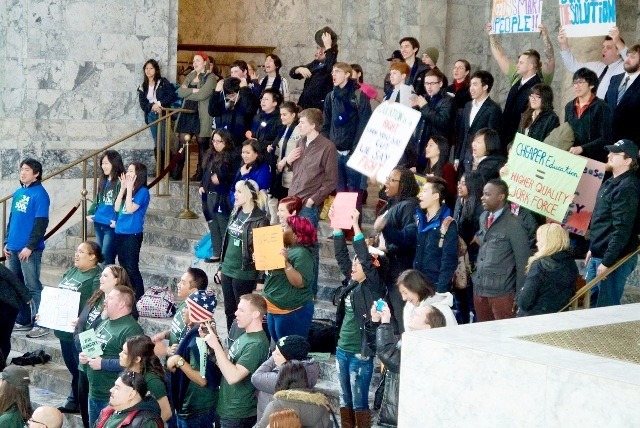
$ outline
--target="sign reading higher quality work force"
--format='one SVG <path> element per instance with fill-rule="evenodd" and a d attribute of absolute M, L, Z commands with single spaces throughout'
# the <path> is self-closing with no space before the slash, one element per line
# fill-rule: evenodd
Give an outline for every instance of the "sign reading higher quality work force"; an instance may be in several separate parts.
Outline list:
<path fill-rule="evenodd" d="M 616 0 L 559 0 L 560 16 L 560 24 L 565 30 L 568 37 L 585 37 L 603 35 L 608 35 L 609 31 L 616 25 Z"/>
<path fill-rule="evenodd" d="M 543 0 L 494 0 L 493 4 L 491 20 L 492 30 L 492 34 L 517 33 L 538 32 L 538 26 L 542 24 L 541 18 Z"/>
<path fill-rule="evenodd" d="M 368 177 L 376 173 L 377 182 L 384 183 L 386 178 L 398 163 L 402 156 L 404 151 L 421 116 L 419 112 L 396 102 L 384 102 L 376 108 L 371 116 L 354 152 L 346 165 Z"/>
<path fill-rule="evenodd" d="M 588 159 L 563 151 L 521 134 L 517 134 L 508 157 L 508 174 L 502 177 L 509 186 L 509 200 L 540 214 L 559 222 L 563 221 L 572 200 Z"/>

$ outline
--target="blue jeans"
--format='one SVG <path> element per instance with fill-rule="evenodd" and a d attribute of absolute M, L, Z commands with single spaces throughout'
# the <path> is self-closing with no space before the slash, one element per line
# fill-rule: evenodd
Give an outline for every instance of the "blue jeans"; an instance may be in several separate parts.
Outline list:
<path fill-rule="evenodd" d="M 314 297 L 317 295 L 318 291 L 319 262 L 319 244 L 317 241 L 313 248 L 314 264 L 312 290 Z M 305 206 L 300 210 L 299 216 L 306 218 L 312 223 L 317 231 L 319 222 L 319 211 L 318 207 L 314 205 L 310 208 Z M 313 201 L 316 203 L 320 203 L 322 201 Z"/>
<path fill-rule="evenodd" d="M 154 142 L 154 150 L 157 150 L 157 144 L 158 126 L 161 125 L 161 130 L 160 134 L 161 142 L 161 151 L 164 151 L 164 123 L 160 121 L 160 124 L 154 125 L 149 128 L 151 132 Z M 147 123 L 151 123 L 159 118 L 158 114 L 152 111 L 147 114 Z"/>
<path fill-rule="evenodd" d="M 140 251 L 143 240 L 143 233 L 139 233 L 135 234 L 116 234 L 116 245 L 119 264 L 127 271 L 136 297 L 137 302 L 144 293 L 144 286 L 142 276 L 139 269 L 139 265 Z"/>
<path fill-rule="evenodd" d="M 109 401 L 107 400 L 105 401 L 97 400 L 89 396 L 88 400 L 89 408 L 89 426 L 94 427 L 99 418 L 101 411 L 109 405 Z"/>
<path fill-rule="evenodd" d="M 182 418 L 176 414 L 175 418 L 176 422 L 178 428 L 211 428 L 215 420 L 216 415 L 215 410 L 211 409 L 211 410 L 205 412 L 188 418 Z"/>
<path fill-rule="evenodd" d="M 221 428 L 252 428 L 256 424 L 257 420 L 257 416 L 251 416 L 253 417 L 234 419 L 220 419 L 220 424 Z"/>
<path fill-rule="evenodd" d="M 346 165 L 351 155 L 342 155 L 338 153 L 338 181 L 336 190 L 339 192 L 353 192 L 358 193 L 356 208 L 362 213 L 363 178 L 366 183 L 366 177 Z"/>
<path fill-rule="evenodd" d="M 314 311 L 314 305 L 313 301 L 309 301 L 304 305 L 296 310 L 286 314 L 274 314 L 268 313 L 267 316 L 268 329 L 272 339 L 276 342 L 281 338 L 290 335 L 298 335 L 307 338 L 309 332 Z"/>
<path fill-rule="evenodd" d="M 79 362 L 79 353 L 77 350 L 73 341 L 60 340 L 61 352 L 65 365 L 72 376 L 71 385 L 71 392 L 67 398 L 67 402 L 79 406 L 78 382 L 79 378 L 79 372 L 78 368 Z"/>
<path fill-rule="evenodd" d="M 592 289 L 591 296 L 591 307 L 602 307 L 616 305 L 620 305 L 620 301 L 623 293 L 627 278 L 635 268 L 637 264 L 637 257 L 633 257 L 624 263 L 615 271 L 602 281 L 601 281 Z M 587 272 L 586 281 L 587 283 L 597 276 L 596 273 L 597 267 L 601 264 L 602 259 L 592 257 L 587 266 Z"/>
<path fill-rule="evenodd" d="M 37 250 L 33 251 L 28 260 L 20 261 L 18 257 L 19 251 L 10 250 L 11 255 L 6 262 L 6 266 L 21 279 L 29 290 L 32 301 L 32 304 L 25 304 L 20 311 L 16 320 L 17 324 L 28 325 L 32 324 L 38 311 L 41 299 L 41 295 L 43 287 L 40 281 L 40 277 L 42 250 Z"/>
<path fill-rule="evenodd" d="M 115 263 L 116 251 L 115 239 L 116 239 L 115 229 L 107 225 L 99 223 L 94 223 L 94 229 L 97 240 L 98 245 L 100 245 L 104 259 L 104 265 L 110 265 Z"/>
<path fill-rule="evenodd" d="M 373 357 L 363 357 L 359 354 L 348 352 L 338 347 L 336 351 L 336 366 L 340 382 L 340 407 L 344 407 L 351 408 L 355 410 L 369 410 L 368 395 L 373 372 Z"/>

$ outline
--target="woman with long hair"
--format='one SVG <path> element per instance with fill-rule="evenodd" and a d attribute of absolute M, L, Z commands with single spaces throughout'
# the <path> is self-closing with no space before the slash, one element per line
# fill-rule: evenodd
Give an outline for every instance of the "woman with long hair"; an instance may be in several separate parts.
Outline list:
<path fill-rule="evenodd" d="M 212 148 L 208 150 L 203 162 L 203 175 L 199 190 L 202 197 L 203 212 L 210 231 L 213 250 L 212 258 L 204 261 L 209 263 L 218 262 L 220 257 L 222 238 L 225 232 L 232 206 L 229 194 L 233 179 L 233 172 L 237 167 L 232 135 L 227 129 L 216 129 L 212 135 Z"/>
<path fill-rule="evenodd" d="M 288 101 L 290 96 L 289 91 L 289 85 L 287 79 L 280 75 L 280 69 L 282 66 L 282 61 L 276 54 L 270 54 L 265 57 L 264 68 L 266 75 L 260 82 L 261 90 L 263 94 L 266 89 L 275 89 L 281 93 L 284 101 Z"/>
<path fill-rule="evenodd" d="M 144 114 L 145 124 L 148 124 L 158 119 L 163 108 L 168 108 L 177 98 L 176 91 L 173 85 L 165 78 L 161 76 L 160 67 L 158 63 L 155 59 L 148 59 L 143 66 L 143 82 L 137 89 L 140 107 Z M 158 124 L 149 127 L 154 141 L 154 155 L 157 155 L 157 146 Z M 161 166 L 164 159 L 164 147 L 163 132 L 161 132 Z"/>
<path fill-rule="evenodd" d="M 75 323 L 74 340 L 77 353 L 81 353 L 82 349 L 79 338 L 79 334 L 90 329 L 97 327 L 101 320 L 101 314 L 104 308 L 105 297 L 118 285 L 126 286 L 131 288 L 131 284 L 126 270 L 121 266 L 111 264 L 106 266 L 103 270 L 99 278 L 99 287 L 87 301 Z M 78 367 L 79 372 L 78 385 L 78 391 L 80 411 L 84 427 L 89 427 L 88 404 L 87 396 L 88 398 L 89 386 L 86 371 L 86 364 L 80 364 Z"/>
<path fill-rule="evenodd" d="M 260 290 L 267 303 L 267 320 L 270 336 L 277 342 L 279 338 L 291 335 L 307 337 L 309 332 L 314 311 L 313 294 L 311 287 L 314 267 L 313 248 L 317 241 L 317 232 L 312 223 L 306 218 L 297 216 L 289 216 L 283 228 L 283 235 L 284 247 L 281 252 L 285 259 L 285 268 L 265 272 L 264 290 Z"/>
<path fill-rule="evenodd" d="M 27 422 L 30 417 L 32 412 L 29 389 L 30 380 L 28 371 L 22 367 L 10 365 L 0 372 L 0 427 L 7 428 L 22 428 Z"/>
<path fill-rule="evenodd" d="M 155 345 L 150 338 L 144 335 L 137 335 L 129 338 L 123 345 L 122 350 L 119 355 L 120 365 L 126 369 L 143 375 L 150 395 L 157 400 L 160 407 L 162 420 L 165 422 L 171 418 L 172 414 L 171 408 L 167 394 L 167 388 L 164 381 L 165 375 L 165 371 L 159 359 L 154 353 L 154 349 Z"/>
<path fill-rule="evenodd" d="M 251 293 L 256 287 L 256 282 L 264 284 L 263 274 L 255 269 L 255 262 L 253 258 L 253 229 L 270 225 L 264 211 L 266 207 L 266 193 L 259 190 L 258 185 L 254 180 L 239 180 L 235 185 L 234 209 L 230 216 L 228 226 L 221 245 L 222 251 L 219 269 L 216 275 L 223 291 L 227 328 L 230 330 L 241 295 Z"/>
<path fill-rule="evenodd" d="M 530 258 L 526 267 L 526 275 L 523 287 L 517 295 L 516 300 L 518 307 L 517 316 L 526 316 L 558 312 L 568 303 L 575 291 L 578 270 L 569 248 L 569 233 L 556 223 L 549 223 L 539 227 L 536 233 L 538 251 Z"/>
<path fill-rule="evenodd" d="M 96 197 L 88 211 L 87 220 L 94 222 L 94 229 L 97 243 L 101 247 L 105 264 L 114 264 L 116 253 L 115 240 L 115 224 L 117 215 L 114 206 L 116 197 L 119 193 L 121 184 L 119 178 L 125 171 L 121 155 L 116 150 L 106 150 L 101 157 L 101 166 L 103 174 L 99 177 Z"/>
<path fill-rule="evenodd" d="M 250 180 L 256 183 L 258 187 L 257 190 L 264 190 L 268 192 L 271 180 L 271 176 L 268 162 L 265 158 L 265 154 L 262 149 L 257 139 L 246 139 L 242 145 L 241 157 L 242 159 L 241 165 L 235 176 L 234 185 L 241 181 Z M 230 188 L 230 195 L 232 203 L 234 202 L 235 187 Z"/>
<path fill-rule="evenodd" d="M 299 108 L 294 102 L 287 101 L 280 106 L 280 117 L 283 125 L 278 135 L 274 153 L 276 164 L 276 168 L 274 172 L 272 169 L 272 180 L 270 190 L 271 195 L 278 200 L 286 197 L 293 178 L 293 173 L 291 169 L 291 165 L 287 165 L 286 155 L 292 152 L 295 148 L 301 136 L 297 127 Z"/>
<path fill-rule="evenodd" d="M 454 166 L 448 162 L 450 151 L 450 145 L 446 137 L 440 136 L 432 136 L 429 140 L 425 149 L 426 166 L 424 172 L 425 175 L 433 175 L 444 179 L 447 184 L 447 195 L 446 202 L 448 207 L 452 209 L 455 203 L 456 183 L 456 172 Z"/>
<path fill-rule="evenodd" d="M 519 132 L 539 141 L 543 141 L 550 134 L 552 130 L 560 126 L 559 118 L 553 109 L 553 90 L 549 85 L 542 83 L 532 86 L 529 97 L 529 105 L 523 114 L 518 131 Z"/>
<path fill-rule="evenodd" d="M 479 171 L 483 177 L 484 183 L 494 178 L 499 178 L 499 174 L 500 168 L 506 164 L 506 158 L 501 154 L 502 148 L 498 132 L 490 128 L 482 128 L 474 135 L 471 146 L 472 152 L 472 158 L 465 160 L 465 166 L 464 171 Z"/>
<path fill-rule="evenodd" d="M 150 200 L 150 195 L 147 185 L 147 169 L 145 165 L 139 162 L 134 162 L 127 168 L 127 173 L 120 175 L 121 187 L 113 207 L 118 214 L 115 230 L 116 234 L 116 246 L 119 264 L 125 268 L 129 275 L 137 300 L 144 294 L 144 286 L 142 276 L 139 269 L 139 259 L 143 238 L 143 229 L 145 216 Z"/>
<path fill-rule="evenodd" d="M 453 326 L 458 324 L 451 308 L 453 304 L 453 296 L 450 292 L 440 293 L 436 292 L 436 288 L 422 272 L 414 269 L 404 271 L 398 278 L 396 286 L 399 290 L 405 305 L 403 312 L 405 331 L 413 331 L 413 320 L 416 315 L 416 309 L 429 305 L 436 307 L 442 312 L 446 319 L 447 326 Z"/>

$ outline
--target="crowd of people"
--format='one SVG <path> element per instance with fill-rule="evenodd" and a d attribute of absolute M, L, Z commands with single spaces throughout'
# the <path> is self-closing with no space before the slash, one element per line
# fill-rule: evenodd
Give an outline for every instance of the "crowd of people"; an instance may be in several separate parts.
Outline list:
<path fill-rule="evenodd" d="M 566 104 L 563 124 L 553 110 L 554 51 L 546 28 L 541 26 L 544 58 L 534 49 L 525 50 L 514 63 L 507 57 L 496 35 L 489 35 L 492 54 L 511 85 L 504 107 L 490 98 L 495 76 L 461 58 L 454 63 L 451 82 L 438 67 L 439 49 L 429 46 L 420 55 L 420 42 L 411 36 L 400 39 L 381 90 L 365 82 L 362 66 L 339 61 L 338 35 L 328 26 L 315 33 L 315 60 L 291 69 L 288 77 L 305 81 L 298 103 L 292 102 L 287 78 L 281 75 L 282 60 L 274 53 L 265 57 L 263 79 L 243 59 L 232 62 L 229 77 L 222 78 L 212 57 L 196 51 L 192 70 L 177 90 L 160 74 L 159 63 L 150 59 L 144 66 L 144 81 L 138 91 L 147 124 L 178 98 L 194 113 L 182 112 L 175 123 L 180 145 L 190 139 L 198 144 L 198 168 L 192 180 L 198 181 L 204 215 L 210 231 L 214 254 L 206 262 L 219 264 L 213 279 L 223 294 L 229 346 L 224 348 L 212 318 L 218 302 L 204 270 L 188 268 L 177 286 L 181 303 L 169 329 L 150 338 L 141 329 L 135 304 L 145 292 L 139 265 L 145 214 L 150 201 L 146 165 L 135 161 L 126 168 L 118 151 L 108 150 L 102 155 L 97 195 L 89 213 L 97 238 L 78 245 L 73 266 L 62 278 L 59 286 L 82 294 L 74 334 L 55 331 L 72 381 L 69 397 L 60 412 L 81 412 L 85 427 L 142 426 L 212 427 L 331 426 L 331 410 L 326 397 L 312 390 L 320 372 L 307 343 L 318 292 L 319 248 L 318 226 L 325 201 L 337 191 L 358 194 L 349 230 L 335 228 L 331 237 L 343 282 L 337 293 L 336 369 L 340 383 L 340 417 L 343 428 L 372 426 L 369 396 L 376 354 L 386 367 L 380 424 L 397 425 L 401 341 L 402 332 L 558 312 L 574 294 L 578 274 L 575 259 L 586 258 L 588 282 L 638 247 L 640 186 L 637 176 L 639 132 L 632 122 L 640 111 L 640 44 L 627 48 L 615 27 L 603 41 L 601 60 L 581 63 L 572 55 L 564 29 L 557 35 L 563 64 L 573 75 L 575 98 Z M 605 162 L 608 173 L 598 193 L 588 239 L 570 234 L 559 225 L 508 200 L 509 188 L 500 176 L 508 170 L 508 149 L 518 132 L 578 155 Z M 39 271 L 49 214 L 49 196 L 41 184 L 42 164 L 27 158 L 20 164 L 20 187 L 14 195 L 4 249 L 8 269 L 0 267 L 2 290 L 0 306 L 6 319 L 0 331 L 0 351 L 8 356 L 12 331 L 27 331 L 30 339 L 50 333 L 36 323 L 42 288 Z M 421 118 L 400 161 L 382 184 L 372 234 L 366 237 L 362 225 L 363 208 L 372 179 L 346 166 L 378 102 L 399 103 L 419 111 Z M 255 268 L 253 230 L 271 224 L 282 225 L 285 268 L 265 271 Z M 637 264 L 634 256 L 598 284 L 591 295 L 593 306 L 619 305 L 626 280 Z M 19 393 L 0 393 L 0 419 L 40 422 L 36 418 L 58 418 L 50 408 L 31 414 L 27 399 Z M 29 379 L 11 365 L 3 374 L 0 389 L 17 392 Z M 84 353 L 79 335 L 93 329 L 102 352 L 99 356 Z M 348 256 L 350 242 L 356 257 Z M 159 130 L 150 128 L 155 141 Z"/>

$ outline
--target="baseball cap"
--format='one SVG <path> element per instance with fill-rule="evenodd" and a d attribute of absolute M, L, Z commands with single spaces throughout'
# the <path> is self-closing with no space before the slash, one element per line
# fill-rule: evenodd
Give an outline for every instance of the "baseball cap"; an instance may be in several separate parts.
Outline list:
<path fill-rule="evenodd" d="M 608 145 L 604 147 L 611 153 L 623 153 L 627 156 L 637 161 L 639 153 L 639 149 L 633 141 L 626 139 L 622 139 L 618 141 L 613 145 Z"/>
<path fill-rule="evenodd" d="M 387 58 L 387 61 L 391 61 L 394 59 L 404 60 L 403 58 L 400 50 L 394 50 L 390 58 Z"/>
<path fill-rule="evenodd" d="M 29 374 L 27 370 L 19 366 L 13 365 L 9 365 L 0 373 L 0 377 L 4 380 L 10 383 L 17 388 L 28 388 L 30 381 Z"/>

